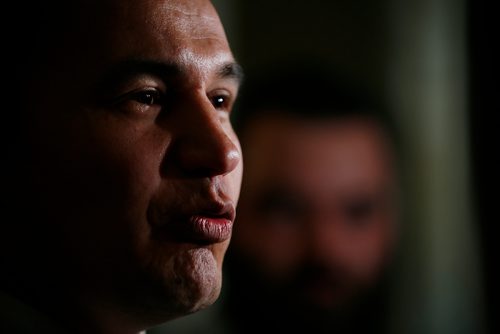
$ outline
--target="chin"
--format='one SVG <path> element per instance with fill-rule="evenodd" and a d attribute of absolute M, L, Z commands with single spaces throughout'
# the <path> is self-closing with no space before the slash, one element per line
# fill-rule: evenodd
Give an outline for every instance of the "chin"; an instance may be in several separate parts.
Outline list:
<path fill-rule="evenodd" d="M 205 308 L 215 302 L 220 295 L 222 276 L 221 267 L 216 260 L 212 251 L 206 248 L 193 248 L 177 254 L 175 257 L 171 258 L 163 268 L 164 275 L 163 286 L 165 300 L 162 308 L 173 317 L 177 317 L 189 314 Z"/>

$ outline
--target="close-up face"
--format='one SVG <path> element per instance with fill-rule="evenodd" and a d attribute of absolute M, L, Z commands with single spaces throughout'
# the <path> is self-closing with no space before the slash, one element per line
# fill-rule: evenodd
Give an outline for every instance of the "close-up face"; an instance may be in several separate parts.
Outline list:
<path fill-rule="evenodd" d="M 237 94 L 241 72 L 230 51 L 222 26 L 212 5 L 204 0 L 123 1 L 111 0 L 79 8 L 80 17 L 74 21 L 86 26 L 67 30 L 72 34 L 49 59 L 49 70 L 42 70 L 36 103 L 29 127 L 32 153 L 32 178 L 29 198 L 36 199 L 38 220 L 54 231 L 56 237 L 48 241 L 60 257 L 51 260 L 65 267 L 66 279 L 80 286 L 81 299 L 100 300 L 104 308 L 116 302 L 154 310 L 149 316 L 172 317 L 191 312 L 210 304 L 218 297 L 221 281 L 221 265 L 230 239 L 240 187 L 242 168 L 239 143 L 230 123 L 229 114 Z"/>
<path fill-rule="evenodd" d="M 245 171 L 236 227 L 231 247 L 255 267 L 257 274 L 273 288 L 294 302 L 321 310 L 334 309 L 343 305 L 375 282 L 386 261 L 391 249 L 395 231 L 396 210 L 394 201 L 395 179 L 392 152 L 387 138 L 375 122 L 364 119 L 352 118 L 317 120 L 305 120 L 277 113 L 258 118 L 246 126 L 242 138 L 242 144 L 245 156 Z"/>

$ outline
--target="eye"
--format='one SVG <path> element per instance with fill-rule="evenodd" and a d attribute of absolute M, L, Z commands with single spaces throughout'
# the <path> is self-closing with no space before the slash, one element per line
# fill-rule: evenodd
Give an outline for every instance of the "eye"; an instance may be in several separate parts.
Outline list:
<path fill-rule="evenodd" d="M 154 89 L 146 89 L 148 90 L 143 90 L 135 92 L 131 94 L 130 99 L 144 105 L 152 106 L 155 105 L 159 105 L 163 103 L 162 99 L 162 95 L 158 90 Z"/>
<path fill-rule="evenodd" d="M 231 106 L 230 103 L 230 96 L 229 96 L 225 94 L 216 94 L 210 97 L 211 102 L 215 109 L 220 110 L 227 110 L 229 111 Z"/>
<path fill-rule="evenodd" d="M 124 113 L 130 115 L 153 116 L 155 117 L 158 113 L 162 111 L 166 103 L 166 93 L 155 87 L 146 87 L 133 90 L 123 94 L 111 102 L 111 106 Z"/>
<path fill-rule="evenodd" d="M 219 96 L 212 97 L 212 101 L 211 101 L 213 106 L 217 109 L 223 109 L 226 103 L 226 98 L 225 96 L 217 95 Z"/>

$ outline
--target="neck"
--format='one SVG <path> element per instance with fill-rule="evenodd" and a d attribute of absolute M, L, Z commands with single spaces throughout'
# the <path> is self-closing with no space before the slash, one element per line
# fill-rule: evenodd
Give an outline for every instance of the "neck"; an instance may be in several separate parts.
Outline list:
<path fill-rule="evenodd" d="M 8 280 L 2 279 L 1 289 L 9 300 L 12 299 L 16 305 L 20 305 L 27 312 L 21 312 L 32 314 L 28 319 L 44 319 L 44 323 L 51 324 L 50 327 L 59 328 L 65 332 L 76 333 L 119 334 L 137 334 L 142 332 L 148 325 L 139 312 L 125 310 L 114 303 L 108 302 L 102 298 L 58 282 L 44 280 L 37 276 L 36 280 Z"/>

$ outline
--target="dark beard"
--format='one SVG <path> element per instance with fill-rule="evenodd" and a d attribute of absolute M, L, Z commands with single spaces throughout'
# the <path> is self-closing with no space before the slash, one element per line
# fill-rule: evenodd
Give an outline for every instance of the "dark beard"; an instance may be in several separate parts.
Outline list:
<path fill-rule="evenodd" d="M 285 333 L 368 333 L 386 333 L 385 324 L 387 319 L 388 281 L 383 277 L 378 284 L 358 296 L 352 298 L 347 302 L 327 308 L 311 302 L 306 298 L 297 297 L 297 293 L 292 295 L 289 291 L 295 292 L 307 285 L 320 281 L 328 285 L 340 284 L 344 278 L 317 264 L 305 264 L 292 275 L 294 278 L 284 285 L 270 283 L 255 270 L 255 266 L 249 261 L 229 251 L 224 264 L 224 282 L 226 290 L 225 299 L 223 304 L 234 329 L 233 333 L 241 334 L 261 332 L 265 328 L 266 332 Z"/>

